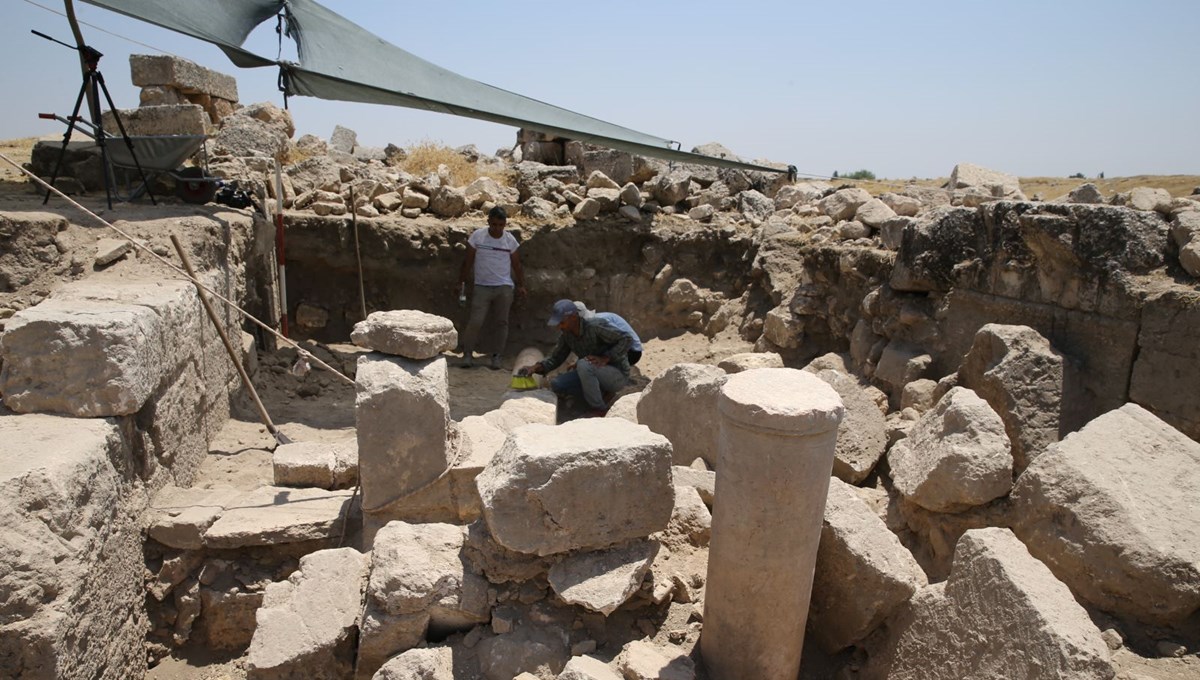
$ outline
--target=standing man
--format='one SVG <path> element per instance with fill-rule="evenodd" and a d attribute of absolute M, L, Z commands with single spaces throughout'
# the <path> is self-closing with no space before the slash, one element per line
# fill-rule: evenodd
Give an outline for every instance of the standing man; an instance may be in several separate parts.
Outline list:
<path fill-rule="evenodd" d="M 572 300 L 559 300 L 553 307 L 548 325 L 558 327 L 560 335 L 555 347 L 548 357 L 530 367 L 519 367 L 523 374 L 546 374 L 558 367 L 573 353 L 578 359 L 573 368 L 551 380 L 551 388 L 557 395 L 583 397 L 589 409 L 588 417 L 603 417 L 609 408 L 604 395 L 612 395 L 628 383 L 630 370 L 628 354 L 632 344 L 632 337 L 609 321 L 592 314 L 584 316 Z"/>
<path fill-rule="evenodd" d="M 526 294 L 523 271 L 518 254 L 519 243 L 513 235 L 505 230 L 507 215 L 502 207 L 496 206 L 488 214 L 488 228 L 476 229 L 468 239 L 466 256 L 460 274 L 459 283 L 460 291 L 469 279 L 473 279 L 473 291 L 469 319 L 463 337 L 463 360 L 460 367 L 469 368 L 474 366 L 474 352 L 481 328 L 486 318 L 490 318 L 492 325 L 489 334 L 494 337 L 494 349 L 488 366 L 498 371 L 501 367 L 501 356 L 507 340 L 509 317 L 514 298 L 514 286 L 516 296 L 523 299 Z"/>

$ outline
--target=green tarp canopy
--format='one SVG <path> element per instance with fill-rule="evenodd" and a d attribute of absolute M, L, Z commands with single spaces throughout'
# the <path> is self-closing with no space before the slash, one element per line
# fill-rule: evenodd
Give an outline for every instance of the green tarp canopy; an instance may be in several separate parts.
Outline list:
<path fill-rule="evenodd" d="M 83 0 L 95 5 L 215 44 L 239 67 L 279 66 L 285 93 L 334 100 L 402 106 L 490 121 L 520 127 L 601 146 L 667 160 L 746 170 L 782 173 L 788 170 L 680 151 L 675 142 L 642 133 L 466 78 L 419 58 L 377 36 L 312 0 L 190 0 L 169 3 L 162 0 Z M 299 63 L 269 59 L 246 50 L 241 45 L 257 26 L 281 16 L 287 35 L 296 42 Z"/>

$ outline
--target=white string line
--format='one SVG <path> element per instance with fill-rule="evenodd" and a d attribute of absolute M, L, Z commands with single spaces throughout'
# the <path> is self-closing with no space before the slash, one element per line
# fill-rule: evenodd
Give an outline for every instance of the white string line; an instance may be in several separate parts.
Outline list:
<path fill-rule="evenodd" d="M 123 35 L 108 30 L 94 24 L 80 20 L 77 22 L 101 32 L 136 45 L 178 58 L 182 58 L 171 52 L 138 41 Z M 51 13 L 66 17 L 65 13 L 56 10 L 45 6 L 31 0 L 22 0 L 26 3 L 42 9 Z"/>
<path fill-rule="evenodd" d="M 241 314 L 245 318 L 297 350 L 302 357 L 333 373 L 350 384 L 355 384 L 354 380 L 348 377 L 319 359 L 292 340 L 284 336 L 233 302 L 188 274 L 182 269 L 153 251 L 123 231 L 72 199 L 62 192 L 0 152 L 0 159 L 11 165 L 43 187 L 56 194 L 78 209 L 119 234 L 135 247 L 147 253 L 201 289 L 207 292 Z"/>

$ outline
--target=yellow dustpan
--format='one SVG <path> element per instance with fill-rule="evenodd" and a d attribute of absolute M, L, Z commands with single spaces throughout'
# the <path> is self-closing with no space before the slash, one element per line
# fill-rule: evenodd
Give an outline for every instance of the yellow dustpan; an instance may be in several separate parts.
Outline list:
<path fill-rule="evenodd" d="M 510 385 L 510 389 L 517 390 L 527 390 L 538 389 L 539 386 L 536 378 L 531 375 L 524 376 L 514 374 L 511 379 Z"/>

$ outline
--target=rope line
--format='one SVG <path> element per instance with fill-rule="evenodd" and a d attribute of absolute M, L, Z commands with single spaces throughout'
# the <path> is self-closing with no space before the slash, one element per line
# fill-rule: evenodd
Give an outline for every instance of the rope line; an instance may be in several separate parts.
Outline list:
<path fill-rule="evenodd" d="M 159 255 L 120 229 L 77 202 L 58 189 L 52 186 L 30 171 L 20 165 L 1 152 L 0 158 L 33 180 L 44 188 L 56 194 L 78 209 L 119 234 L 136 248 L 148 254 L 187 280 L 223 302 L 228 306 L 240 313 L 243 317 L 297 350 L 298 354 L 305 359 L 331 372 L 346 382 L 353 385 L 355 381 L 322 361 L 292 340 L 284 336 L 227 298 L 186 273 L 183 269 Z"/>
<path fill-rule="evenodd" d="M 113 32 L 91 23 L 83 21 L 79 21 L 79 23 L 101 32 L 136 45 L 178 58 L 183 58 L 178 55 L 166 50 L 144 43 L 138 41 L 123 35 Z M 60 16 L 66 17 L 66 14 L 49 7 L 47 7 L 31 0 L 22 0 L 26 3 Z"/>

